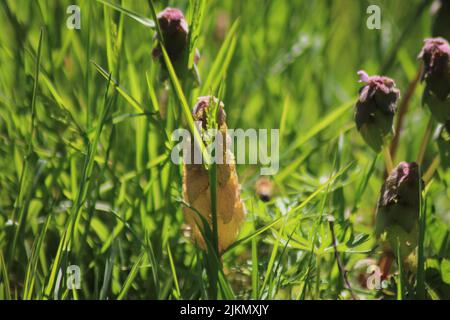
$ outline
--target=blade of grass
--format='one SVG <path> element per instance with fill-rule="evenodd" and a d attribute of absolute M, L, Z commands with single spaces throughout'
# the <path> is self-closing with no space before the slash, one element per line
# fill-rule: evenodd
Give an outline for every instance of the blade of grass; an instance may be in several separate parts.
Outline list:
<path fill-rule="evenodd" d="M 124 283 L 120 292 L 118 295 L 117 300 L 123 300 L 126 296 L 134 280 L 143 261 L 145 256 L 145 251 L 142 251 L 137 260 L 134 264 Z"/>
<path fill-rule="evenodd" d="M 298 135 L 298 136 L 292 145 L 285 153 L 288 154 L 299 148 L 306 142 L 320 132 L 327 128 L 341 116 L 351 108 L 356 100 L 356 98 L 343 104 L 330 113 L 313 126 L 309 131 L 304 134 Z"/>
<path fill-rule="evenodd" d="M 208 221 L 199 211 L 181 199 L 177 201 L 194 212 L 199 219 L 199 221 L 195 220 L 196 223 L 201 233 L 206 245 L 206 249 L 203 253 L 204 260 L 207 273 L 210 284 L 209 289 L 209 299 L 218 299 L 217 284 L 224 299 L 235 299 L 234 294 L 223 272 L 222 265 L 218 255 L 217 255 L 211 240 L 213 238 L 212 233 L 212 229 Z"/>
<path fill-rule="evenodd" d="M 419 225 L 419 232 L 417 260 L 417 269 L 416 292 L 416 298 L 421 300 L 425 299 L 425 259 L 424 246 L 426 227 L 427 205 L 426 196 L 426 192 L 425 190 L 423 200 L 421 194 L 419 194 L 419 204 L 420 208 Z M 423 190 L 422 183 L 419 178 L 419 190 Z M 421 176 L 420 167 L 419 168 L 419 177 Z"/>
<path fill-rule="evenodd" d="M 189 41 L 188 39 L 189 47 L 189 52 L 188 67 L 189 69 L 193 68 L 196 48 L 200 34 L 201 26 L 203 19 L 204 13 L 206 6 L 206 0 L 190 0 L 191 16 L 190 14 L 192 20 L 189 29 Z"/>
<path fill-rule="evenodd" d="M 110 2 L 106 0 L 95 0 L 98 2 L 104 4 L 104 5 L 109 7 L 120 12 L 136 21 L 145 26 L 149 28 L 155 28 L 155 24 L 154 21 L 148 18 L 142 16 L 136 13 L 117 4 Z"/>
<path fill-rule="evenodd" d="M 211 67 L 207 77 L 204 83 L 201 88 L 200 92 L 215 92 L 220 83 L 221 79 L 223 79 L 236 46 L 236 37 L 235 35 L 240 23 L 240 19 L 237 19 L 232 26 L 228 32 L 226 37 Z"/>
<path fill-rule="evenodd" d="M 131 96 L 117 83 L 115 79 L 111 77 L 111 83 L 113 86 L 126 101 L 137 111 L 141 113 L 143 113 L 147 111 L 142 107 L 138 101 Z M 91 62 L 96 68 L 99 73 L 106 79 L 110 78 L 110 74 L 104 69 L 100 66 L 94 61 L 91 60 Z"/>
<path fill-rule="evenodd" d="M 366 189 L 370 178 L 372 176 L 375 169 L 376 162 L 378 158 L 378 153 L 373 159 L 370 166 L 369 167 L 366 174 L 364 174 L 363 179 L 362 179 L 356 192 L 355 198 L 355 202 L 352 211 L 354 212 L 358 209 L 359 205 L 359 204 Z"/>
<path fill-rule="evenodd" d="M 267 269 L 266 270 L 265 277 L 263 283 L 261 287 L 259 299 L 263 299 L 262 295 L 264 294 L 264 290 L 271 276 L 274 264 L 275 264 L 275 259 L 278 251 L 279 243 L 280 239 L 277 239 L 272 249 L 272 252 L 269 260 Z M 268 292 L 267 294 L 269 298 L 270 296 L 271 292 Z"/>
<path fill-rule="evenodd" d="M 255 236 L 252 240 L 252 299 L 256 300 L 258 298 L 259 294 L 259 272 L 258 267 L 259 269 L 258 260 L 257 243 L 257 239 Z"/>
<path fill-rule="evenodd" d="M 6 300 L 11 300 L 10 284 L 9 281 L 7 268 L 3 255 L 2 251 L 0 249 L 0 284 L 3 284 L 4 296 Z"/>
<path fill-rule="evenodd" d="M 97 126 L 95 134 L 92 143 L 88 143 L 87 148 L 87 152 L 84 163 L 82 175 L 75 200 L 66 223 L 65 229 L 59 243 L 57 252 L 52 266 L 47 285 L 44 291 L 44 297 L 49 298 L 54 287 L 58 272 L 63 258 L 63 254 L 67 254 L 68 252 L 69 245 L 79 220 L 81 209 L 85 201 L 87 193 L 89 189 L 94 163 L 96 153 L 99 139 L 107 117 L 108 117 L 110 106 L 110 101 L 108 101 L 108 95 L 111 77 L 109 77 L 104 97 L 103 106 L 100 115 L 100 120 Z"/>
<path fill-rule="evenodd" d="M 348 170 L 353 163 L 350 163 L 329 179 L 325 183 L 321 185 L 310 195 L 301 203 L 286 213 L 288 216 L 299 210 L 303 208 L 311 201 L 322 191 L 330 184 L 340 176 Z M 274 226 L 284 218 L 284 216 L 276 219 L 267 225 L 261 228 L 249 235 L 243 238 L 236 241 L 227 248 L 223 253 L 223 254 L 228 252 L 240 245 L 250 240 Z"/>
<path fill-rule="evenodd" d="M 181 299 L 181 294 L 176 271 L 174 262 L 169 243 L 167 243 L 167 251 L 169 259 L 172 275 L 175 286 L 175 290 L 176 296 L 177 299 Z"/>
<path fill-rule="evenodd" d="M 159 268 L 155 255 L 154 251 L 148 231 L 146 231 L 146 237 L 145 235 L 146 243 L 146 247 L 148 248 L 147 252 L 147 256 L 149 259 L 151 263 L 152 268 L 151 269 L 156 292 L 156 296 L 159 297 L 160 289 L 160 285 L 158 269 Z"/>
<path fill-rule="evenodd" d="M 431 180 L 434 174 L 439 167 L 440 161 L 440 157 L 439 155 L 435 156 L 435 157 L 430 165 L 423 175 L 424 184 L 427 185 Z"/>
<path fill-rule="evenodd" d="M 254 238 L 268 230 L 277 224 L 277 223 L 281 221 L 281 217 L 280 217 L 263 227 L 259 229 L 247 236 L 236 241 L 227 248 L 223 253 L 223 254 L 230 251 L 240 245 Z"/>
<path fill-rule="evenodd" d="M 230 300 L 235 300 L 236 298 L 233 292 L 232 288 L 229 283 L 222 269 L 220 269 L 219 272 L 219 286 L 221 294 L 223 299 Z"/>
<path fill-rule="evenodd" d="M 28 300 L 32 299 L 34 287 L 36 282 L 37 272 L 37 267 L 42 245 L 44 241 L 52 215 L 48 215 L 41 231 L 33 246 L 30 259 L 28 264 L 27 269 L 24 287 L 24 292 L 23 299 Z"/>
<path fill-rule="evenodd" d="M 432 116 L 430 116 L 428 123 L 421 141 L 420 148 L 417 157 L 416 162 L 420 165 L 422 164 L 429 141 L 431 137 L 434 122 Z"/>
<path fill-rule="evenodd" d="M 349 163 L 348 165 L 343 168 L 337 173 L 333 176 L 329 178 L 327 182 L 323 184 L 313 193 L 305 200 L 300 204 L 289 211 L 287 214 L 291 214 L 298 211 L 299 210 L 306 206 L 309 202 L 310 201 L 317 196 L 317 194 L 327 187 L 335 180 L 348 170 L 353 163 Z"/>
<path fill-rule="evenodd" d="M 383 157 L 385 162 L 385 166 L 387 174 L 390 174 L 392 171 L 394 167 L 393 161 L 392 159 L 388 145 L 387 144 L 382 146 Z"/>
<path fill-rule="evenodd" d="M 212 230 L 212 243 L 214 252 L 217 257 L 219 256 L 218 235 L 217 209 L 217 167 L 216 163 L 212 163 L 210 166 L 208 171 L 209 175 L 209 184 L 210 188 L 211 208 Z M 217 296 L 217 283 L 212 283 L 213 286 L 212 291 L 212 296 L 215 297 Z M 212 270 L 215 274 L 214 278 L 218 278 L 219 266 L 214 264 L 216 270 Z"/>
<path fill-rule="evenodd" d="M 397 300 L 404 300 L 405 296 L 405 280 L 404 275 L 403 260 L 401 255 L 400 244 L 400 240 L 401 239 L 397 238 L 397 253 L 398 273 L 397 294 Z"/>
<path fill-rule="evenodd" d="M 31 157 L 33 150 L 33 140 L 35 129 L 36 100 L 38 88 L 40 69 L 40 65 L 42 46 L 43 35 L 44 29 L 41 27 L 39 36 L 38 49 L 35 61 L 35 67 L 34 80 L 31 104 L 31 111 L 30 132 L 27 153 L 24 160 L 25 163 L 22 168 L 19 185 L 19 192 L 14 207 L 12 215 L 13 216 L 12 221 L 16 221 L 17 210 L 19 210 L 18 222 L 11 247 L 10 246 L 9 259 L 10 263 L 12 263 L 15 256 L 15 251 L 25 223 L 28 211 L 28 203 L 27 199 L 30 195 L 24 193 L 31 190 L 30 189 L 24 190 L 26 182 L 29 178 L 28 175 L 30 168 Z"/>
<path fill-rule="evenodd" d="M 181 105 L 183 113 L 188 124 L 189 129 L 194 138 L 194 141 L 197 145 L 201 151 L 203 158 L 203 163 L 207 164 L 211 163 L 209 155 L 201 137 L 195 125 L 191 112 L 184 94 L 181 88 L 179 81 L 171 63 L 170 59 L 164 46 L 161 46 L 161 50 L 169 73 L 172 85 L 175 91 L 175 93 Z"/>
<path fill-rule="evenodd" d="M 104 273 L 102 286 L 100 291 L 99 300 L 105 300 L 107 297 L 108 291 L 110 286 L 111 278 L 112 271 L 117 249 L 116 248 L 116 244 L 115 242 L 111 245 L 110 249 L 110 253 L 107 260 L 106 260 Z"/>

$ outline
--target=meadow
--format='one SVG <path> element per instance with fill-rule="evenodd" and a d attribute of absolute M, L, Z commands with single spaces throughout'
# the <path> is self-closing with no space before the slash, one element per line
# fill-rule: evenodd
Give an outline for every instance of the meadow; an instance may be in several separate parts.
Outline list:
<path fill-rule="evenodd" d="M 442 125 L 424 104 L 423 62 L 418 57 L 426 38 L 440 36 L 450 40 L 449 8 L 437 27 L 436 1 L 270 0 L 139 0 L 4 0 L 0 2 L 0 191 L 0 299 L 301 299 L 450 299 L 450 141 L 442 141 Z M 183 192 L 183 166 L 171 160 L 173 130 L 193 128 L 192 110 L 199 96 L 218 96 L 226 113 L 227 128 L 279 129 L 279 171 L 261 180 L 261 163 L 235 165 L 245 214 L 236 239 L 219 250 L 216 201 L 221 196 L 219 165 L 207 166 L 210 187 L 207 191 L 195 190 L 211 198 L 212 223 L 203 225 L 204 246 L 193 243 L 183 210 L 190 206 Z M 389 157 L 394 167 L 403 161 L 418 163 L 424 182 L 420 203 L 414 266 L 404 265 L 402 259 L 394 259 L 388 278 L 380 277 L 378 265 L 382 249 L 375 233 L 377 204 L 389 165 Z M 361 86 L 358 70 L 394 79 L 400 94 L 393 123 L 395 132 L 382 152 L 375 152 L 363 139 L 354 121 L 355 107 Z M 157 14 L 167 7 L 179 8 L 184 14 L 190 32 L 182 60 L 172 61 L 171 40 L 155 36 L 162 33 Z M 368 28 L 369 5 L 380 7 L 380 29 Z M 436 34 L 438 27 L 448 32 Z"/>

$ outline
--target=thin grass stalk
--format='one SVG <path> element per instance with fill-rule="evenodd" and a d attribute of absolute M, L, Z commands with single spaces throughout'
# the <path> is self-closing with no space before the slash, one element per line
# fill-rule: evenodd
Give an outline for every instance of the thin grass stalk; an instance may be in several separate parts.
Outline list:
<path fill-rule="evenodd" d="M 211 201 L 211 208 L 212 230 L 212 237 L 211 241 L 213 248 L 215 256 L 219 257 L 218 238 L 218 233 L 217 210 L 217 165 L 214 163 L 212 163 L 209 168 L 209 181 Z M 210 287 L 212 299 L 217 299 L 217 284 L 219 269 L 218 271 L 219 266 L 213 263 L 211 272 L 213 272 L 210 279 Z"/>
<path fill-rule="evenodd" d="M 405 296 L 405 280 L 404 276 L 403 259 L 401 255 L 400 245 L 400 241 L 398 237 L 397 239 L 397 256 L 398 272 L 397 293 L 397 300 L 404 300 Z"/>
<path fill-rule="evenodd" d="M 339 272 L 345 284 L 351 295 L 353 300 L 359 300 L 359 298 L 354 292 L 351 285 L 347 275 L 347 272 L 344 267 L 340 258 L 340 256 L 337 248 L 336 239 L 334 228 L 334 217 L 333 219 L 329 219 L 329 226 L 332 238 L 332 243 L 334 251 L 335 258 L 338 265 Z"/>
<path fill-rule="evenodd" d="M 425 185 L 427 185 L 429 183 L 437 169 L 439 168 L 440 160 L 440 156 L 438 155 L 437 154 L 428 168 L 425 172 L 422 178 L 424 181 Z"/>
<path fill-rule="evenodd" d="M 79 186 L 74 203 L 70 211 L 70 214 L 66 223 L 66 227 L 60 240 L 55 258 L 52 265 L 48 281 L 44 291 L 44 298 L 48 299 L 50 296 L 53 289 L 55 289 L 55 282 L 62 263 L 67 261 L 68 251 L 72 237 L 76 230 L 76 226 L 79 221 L 81 209 L 86 198 L 90 183 L 90 177 L 91 177 L 94 164 L 94 160 L 100 135 L 102 131 L 105 121 L 109 112 L 110 104 L 108 100 L 108 96 L 111 80 L 111 76 L 110 74 L 107 84 L 99 123 L 97 126 L 95 135 L 92 143 L 88 143 L 87 150 L 87 154 L 84 160 L 83 171 L 82 177 L 80 181 Z"/>
<path fill-rule="evenodd" d="M 418 83 L 419 83 L 420 77 L 422 71 L 421 67 L 419 67 L 413 80 L 409 84 L 406 93 L 403 98 L 399 107 L 398 114 L 397 118 L 394 132 L 395 132 L 390 145 L 390 152 L 393 159 L 395 159 L 401 132 L 406 114 L 407 114 L 412 96 L 413 96 Z"/>
<path fill-rule="evenodd" d="M 430 140 L 434 122 L 432 116 L 430 116 L 427 126 L 422 139 L 416 161 L 419 165 L 422 164 L 425 155 L 426 149 Z"/>
<path fill-rule="evenodd" d="M 384 144 L 386 145 L 383 145 L 382 150 L 384 158 L 386 170 L 387 174 L 388 174 L 393 170 L 394 166 L 393 162 L 388 145 Z"/>
<path fill-rule="evenodd" d="M 182 298 L 180 288 L 176 271 L 174 262 L 171 251 L 169 242 L 168 244 L 167 242 L 167 251 L 169 259 L 172 275 L 175 286 L 175 292 L 176 296 L 174 296 L 178 299 L 180 299 Z"/>
<path fill-rule="evenodd" d="M 258 293 L 259 287 L 259 277 L 258 262 L 257 241 L 257 237 L 253 238 L 251 242 L 252 258 L 252 299 L 257 299 L 259 295 Z"/>
<path fill-rule="evenodd" d="M 30 164 L 30 160 L 33 150 L 33 138 L 35 130 L 35 109 L 38 86 L 40 70 L 40 66 L 43 35 L 44 30 L 42 27 L 40 31 L 37 54 L 35 58 L 35 68 L 33 90 L 32 94 L 31 109 L 30 136 L 29 136 L 27 152 L 25 156 L 19 183 L 19 192 L 14 207 L 12 216 L 13 216 L 12 220 L 15 221 L 17 214 L 17 210 L 19 210 L 19 222 L 16 228 L 9 254 L 9 262 L 11 265 L 15 255 L 16 246 L 25 223 L 27 213 L 26 196 L 23 189 L 25 185 Z M 26 203 L 23 203 L 24 199 Z"/>
<path fill-rule="evenodd" d="M 426 227 L 427 206 L 426 195 L 425 191 L 423 202 L 421 194 L 419 194 L 420 211 L 419 222 L 419 233 L 418 246 L 417 269 L 416 292 L 416 299 L 425 299 L 425 259 L 424 246 Z M 423 185 L 419 185 L 419 190 L 423 190 Z M 422 184 L 421 179 L 419 179 L 419 184 Z M 420 177 L 420 170 L 419 175 Z"/>

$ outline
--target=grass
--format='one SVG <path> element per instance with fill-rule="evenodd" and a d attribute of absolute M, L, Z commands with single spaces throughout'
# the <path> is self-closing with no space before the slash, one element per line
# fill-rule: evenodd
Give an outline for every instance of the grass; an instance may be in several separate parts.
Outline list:
<path fill-rule="evenodd" d="M 0 260 L 0 299 L 355 299 L 412 299 L 450 299 L 448 262 L 450 258 L 450 172 L 441 167 L 433 134 L 436 123 L 430 120 L 430 112 L 420 104 L 424 84 L 417 83 L 418 55 L 424 38 L 431 36 L 432 19 L 428 12 L 431 0 L 416 0 L 405 3 L 390 1 L 267 1 L 196 0 L 184 1 L 80 0 L 81 30 L 71 30 L 66 27 L 68 1 L 48 1 L 2 0 L 0 14 L 5 30 L 0 36 Z M 191 112 L 197 97 L 216 93 L 224 104 L 229 128 L 280 128 L 280 170 L 273 177 L 276 195 L 267 202 L 260 201 L 253 188 L 260 171 L 257 165 L 237 165 L 237 169 L 247 214 L 237 240 L 220 255 L 217 249 L 217 225 L 204 230 L 209 250 L 205 253 L 184 236 L 183 200 L 181 166 L 170 161 L 172 130 L 185 127 L 197 134 Z M 375 208 L 385 173 L 384 155 L 375 155 L 364 143 L 353 124 L 353 108 L 360 86 L 356 72 L 361 69 L 393 78 L 405 99 L 392 163 L 420 160 L 426 183 L 421 210 L 416 277 L 394 263 L 391 282 L 384 290 L 369 290 L 361 279 L 368 276 L 360 264 L 368 259 L 377 260 L 381 251 L 373 234 Z M 155 15 L 169 4 L 184 11 L 190 30 L 186 64 L 194 69 L 195 47 L 201 52 L 197 68 L 200 86 L 190 72 L 178 74 L 163 46 L 161 55 L 167 69 L 151 56 L 156 29 Z M 382 14 L 382 30 L 366 29 L 367 5 L 379 4 Z M 80 266 L 82 287 L 70 291 L 66 284 L 69 265 Z M 213 187 L 217 178 L 214 164 L 208 167 Z M 217 199 L 217 188 L 211 188 L 211 199 Z M 212 213 L 218 209 L 212 200 Z"/>

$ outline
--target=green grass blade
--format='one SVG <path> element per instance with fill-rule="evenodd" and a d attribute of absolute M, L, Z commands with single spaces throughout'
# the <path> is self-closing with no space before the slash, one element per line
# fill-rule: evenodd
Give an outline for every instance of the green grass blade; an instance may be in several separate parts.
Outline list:
<path fill-rule="evenodd" d="M 177 275 L 174 262 L 169 243 L 167 243 L 167 251 L 169 259 L 172 275 L 175 286 L 175 290 L 176 296 L 177 299 L 181 299 L 181 293 L 180 289 Z"/>
<path fill-rule="evenodd" d="M 288 214 L 291 214 L 303 208 L 313 199 L 324 189 L 326 188 L 333 182 L 343 174 L 351 167 L 353 163 L 350 163 L 342 169 L 337 173 L 328 179 L 326 183 L 323 184 L 305 200 L 300 204 L 289 211 Z"/>
<path fill-rule="evenodd" d="M 238 246 L 242 244 L 251 240 L 261 234 L 270 229 L 274 226 L 279 222 L 281 221 L 281 217 L 280 217 L 263 227 L 262 227 L 251 234 L 241 239 L 239 239 L 227 248 L 224 253 L 227 252 L 231 251 Z"/>
<path fill-rule="evenodd" d="M 111 77 L 111 83 L 113 86 L 126 101 L 137 111 L 142 113 L 146 110 L 141 106 L 139 102 L 130 95 L 118 84 L 115 79 Z M 94 61 L 90 61 L 96 68 L 99 73 L 106 79 L 110 77 L 108 72 Z"/>
<path fill-rule="evenodd" d="M 277 239 L 272 249 L 272 252 L 270 257 L 262 286 L 261 287 L 259 300 L 260 299 L 264 298 L 261 296 L 264 294 L 264 290 L 267 284 L 270 280 L 272 277 L 272 272 L 275 262 L 276 257 L 278 252 L 279 243 L 279 239 Z M 268 297 L 270 297 L 271 293 L 272 292 L 268 292 Z"/>
<path fill-rule="evenodd" d="M 4 296 L 6 300 L 11 300 L 11 296 L 9 279 L 8 274 L 7 268 L 3 255 L 2 251 L 0 249 L 0 284 L 2 285 L 4 293 Z"/>
<path fill-rule="evenodd" d="M 164 46 L 161 46 L 162 53 L 169 73 L 172 85 L 175 91 L 177 97 L 181 105 L 183 113 L 188 124 L 189 129 L 194 138 L 195 143 L 197 144 L 202 153 L 203 159 L 203 163 L 207 164 L 211 163 L 210 158 L 202 139 L 196 127 L 188 104 L 174 69 L 171 63 L 170 59 Z"/>
<path fill-rule="evenodd" d="M 55 282 L 58 274 L 63 256 L 63 254 L 67 252 L 69 245 L 79 220 L 81 209 L 86 199 L 86 196 L 89 189 L 94 164 L 99 138 L 109 113 L 110 105 L 108 98 L 109 87 L 111 80 L 109 76 L 109 78 L 104 96 L 103 107 L 100 113 L 100 118 L 92 143 L 88 143 L 87 152 L 84 163 L 82 176 L 79 185 L 76 197 L 66 224 L 66 226 L 60 241 L 55 259 L 53 263 L 48 282 L 44 292 L 45 299 L 46 298 L 50 297 L 51 292 L 55 286 Z"/>
<path fill-rule="evenodd" d="M 233 24 L 228 33 L 217 55 L 205 81 L 201 88 L 201 92 L 215 92 L 221 81 L 225 75 L 236 45 L 236 32 L 238 28 L 240 23 L 238 18 Z"/>
<path fill-rule="evenodd" d="M 38 261 L 41 250 L 42 245 L 44 241 L 52 216 L 48 215 L 41 231 L 38 238 L 35 242 L 32 250 L 30 259 L 28 264 L 24 287 L 24 294 L 23 299 L 28 300 L 32 299 L 34 287 L 36 282 Z"/>
<path fill-rule="evenodd" d="M 228 281 L 222 269 L 220 269 L 219 272 L 219 286 L 222 297 L 226 300 L 235 300 L 236 298 L 231 286 Z"/>
<path fill-rule="evenodd" d="M 9 254 L 9 260 L 11 264 L 15 256 L 15 252 L 17 245 L 25 224 L 28 212 L 29 194 L 31 187 L 24 191 L 24 187 L 27 185 L 26 182 L 29 178 L 29 173 L 33 173 L 30 169 L 30 161 L 32 161 L 33 144 L 33 140 L 35 129 L 36 103 L 40 71 L 40 67 L 42 44 L 44 29 L 41 28 L 39 37 L 38 48 L 35 63 L 35 68 L 33 90 L 32 94 L 31 107 L 30 136 L 29 134 L 28 149 L 27 154 L 24 160 L 25 164 L 23 165 L 19 183 L 20 187 L 19 192 L 13 211 L 13 220 L 14 222 L 17 214 L 16 211 L 19 210 L 18 222 Z"/>
<path fill-rule="evenodd" d="M 416 294 L 416 299 L 425 299 L 425 254 L 424 249 L 425 245 L 424 240 L 425 242 L 426 223 L 427 219 L 427 209 L 426 192 L 424 192 L 424 199 L 420 194 L 419 197 L 420 214 L 419 219 L 419 236 L 418 240 L 417 265 L 417 271 Z M 423 182 L 419 181 L 419 190 L 423 189 L 422 183 Z M 420 167 L 419 169 L 419 177 L 421 176 Z"/>
<path fill-rule="evenodd" d="M 105 300 L 107 297 L 108 292 L 110 285 L 111 279 L 111 275 L 115 258 L 116 256 L 116 251 L 117 251 L 115 243 L 113 243 L 113 244 L 110 248 L 110 253 L 107 260 L 106 260 L 104 273 L 102 286 L 100 291 L 99 300 Z"/>
<path fill-rule="evenodd" d="M 398 272 L 397 293 L 397 300 L 404 300 L 405 298 L 405 279 L 403 263 L 403 259 L 401 255 L 400 245 L 400 241 L 397 237 L 397 256 Z"/>
<path fill-rule="evenodd" d="M 110 2 L 106 0 L 95 0 L 102 4 L 120 12 L 134 20 L 138 22 L 146 27 L 151 28 L 155 28 L 155 24 L 154 21 L 148 18 L 142 16 L 136 13 L 117 4 Z"/>
<path fill-rule="evenodd" d="M 329 179 L 310 195 L 301 203 L 297 206 L 290 210 L 286 215 L 290 215 L 299 210 L 303 208 L 311 201 L 322 191 L 329 185 L 348 170 L 353 163 L 349 164 Z M 269 224 L 259 229 L 253 233 L 243 238 L 238 240 L 228 247 L 224 252 L 228 252 L 240 245 L 250 240 L 274 226 L 285 217 L 281 217 L 276 219 Z"/>
<path fill-rule="evenodd" d="M 287 153 L 289 153 L 296 150 L 313 137 L 322 131 L 327 128 L 354 105 L 356 98 L 343 104 L 324 117 L 310 129 L 307 133 L 299 135 L 293 144 L 288 150 Z"/>
<path fill-rule="evenodd" d="M 156 292 L 156 296 L 159 297 L 160 291 L 160 285 L 159 274 L 158 272 L 159 266 L 156 259 L 153 247 L 151 242 L 150 235 L 146 232 L 147 233 L 145 238 L 146 242 L 147 252 L 147 256 L 149 259 L 151 263 L 151 269 Z"/>
<path fill-rule="evenodd" d="M 137 260 L 134 264 L 124 283 L 120 292 L 117 298 L 119 300 L 123 300 L 127 294 L 134 280 L 143 261 L 145 256 L 145 251 L 142 251 Z"/>
<path fill-rule="evenodd" d="M 259 268 L 258 261 L 257 243 L 257 239 L 255 236 L 252 240 L 252 299 L 257 299 L 259 296 L 259 273 L 258 266 Z"/>
<path fill-rule="evenodd" d="M 197 43 L 200 36 L 201 26 L 206 6 L 206 0 L 190 0 L 191 15 L 192 19 L 189 29 L 189 49 L 188 68 L 190 69 L 193 67 Z"/>

